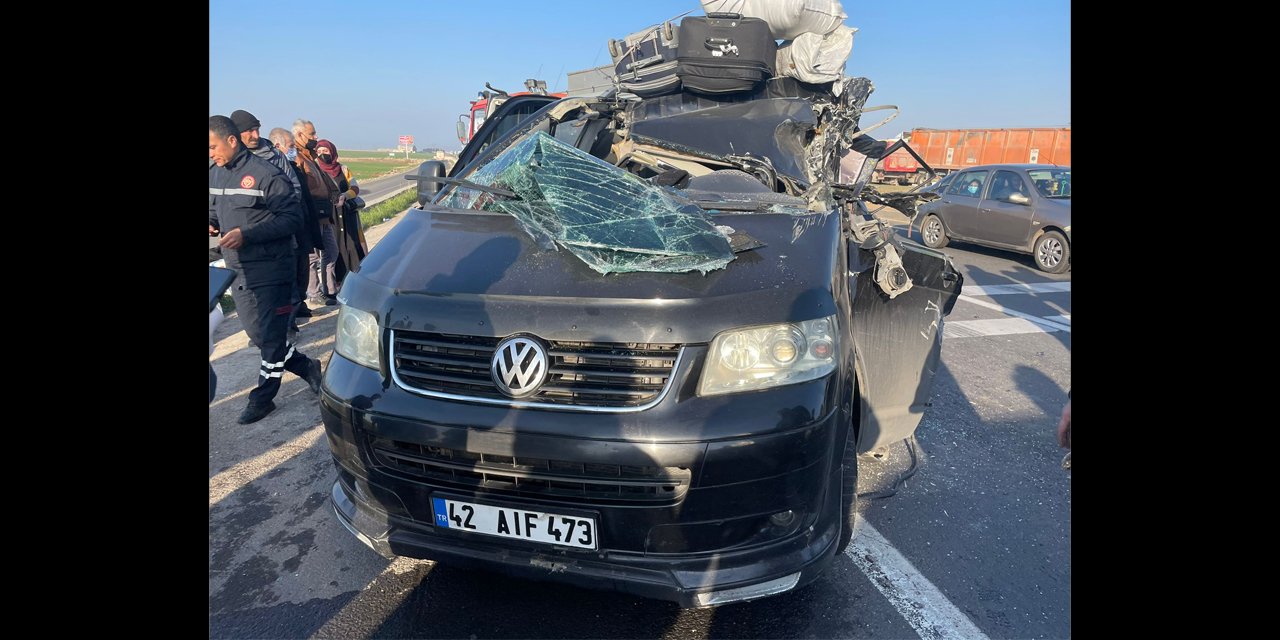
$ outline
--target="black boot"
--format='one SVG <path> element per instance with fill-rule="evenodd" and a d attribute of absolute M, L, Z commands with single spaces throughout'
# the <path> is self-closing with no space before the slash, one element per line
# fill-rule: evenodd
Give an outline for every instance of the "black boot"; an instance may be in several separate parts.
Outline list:
<path fill-rule="evenodd" d="M 304 379 L 305 379 L 313 393 L 318 395 L 320 391 L 322 378 L 322 370 L 320 362 L 316 357 L 309 360 L 308 368 L 308 372 Z"/>
<path fill-rule="evenodd" d="M 250 402 L 242 412 L 237 421 L 240 424 L 247 424 L 255 422 L 263 418 L 277 408 L 272 400 L 262 404 Z"/>

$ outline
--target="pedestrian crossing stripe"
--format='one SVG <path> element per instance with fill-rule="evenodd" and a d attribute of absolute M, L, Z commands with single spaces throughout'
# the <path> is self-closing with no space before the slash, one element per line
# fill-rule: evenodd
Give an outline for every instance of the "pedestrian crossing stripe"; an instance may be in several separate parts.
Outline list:
<path fill-rule="evenodd" d="M 950 321 L 944 322 L 944 339 L 950 339 L 1035 333 L 1071 332 L 1070 314 L 1040 317 L 1010 309 L 990 301 L 979 299 L 974 296 L 987 296 L 1060 292 L 1070 292 L 1070 282 L 1051 282 L 1047 283 L 997 285 L 983 286 L 963 286 L 960 301 L 997 311 L 1009 317 L 1000 318 Z"/>

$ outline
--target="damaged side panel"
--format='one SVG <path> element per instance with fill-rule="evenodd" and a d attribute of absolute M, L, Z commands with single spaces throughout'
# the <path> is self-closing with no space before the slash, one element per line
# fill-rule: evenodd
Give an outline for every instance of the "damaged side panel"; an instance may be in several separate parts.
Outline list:
<path fill-rule="evenodd" d="M 852 305 L 852 335 L 855 347 L 855 369 L 860 401 L 859 453 L 866 452 L 909 437 L 914 433 L 929 402 L 940 355 L 944 316 L 948 314 L 958 298 L 963 278 L 946 256 L 913 243 L 903 243 L 902 261 L 904 267 L 912 276 L 914 287 L 890 300 L 882 293 L 874 279 L 876 257 L 869 251 L 855 249 L 850 252 L 848 279 Z"/>

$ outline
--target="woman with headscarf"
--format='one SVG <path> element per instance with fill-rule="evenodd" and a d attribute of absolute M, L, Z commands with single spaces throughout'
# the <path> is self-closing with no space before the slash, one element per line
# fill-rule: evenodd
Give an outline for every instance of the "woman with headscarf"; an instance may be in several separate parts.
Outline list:
<path fill-rule="evenodd" d="M 339 260 L 334 272 L 340 284 L 347 272 L 356 270 L 367 252 L 367 248 L 359 213 L 353 201 L 359 193 L 358 181 L 353 178 L 348 167 L 338 161 L 338 151 L 335 144 L 323 139 L 317 142 L 316 151 L 317 163 L 324 172 L 334 179 L 344 191 L 345 203 L 338 216 L 336 232 Z"/>

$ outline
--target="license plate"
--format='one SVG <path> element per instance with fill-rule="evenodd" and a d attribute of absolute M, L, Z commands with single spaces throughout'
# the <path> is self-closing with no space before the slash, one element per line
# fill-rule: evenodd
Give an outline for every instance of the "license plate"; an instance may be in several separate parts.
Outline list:
<path fill-rule="evenodd" d="M 437 497 L 432 499 L 435 525 L 439 527 L 498 537 L 595 550 L 597 547 L 596 524 L 594 518 L 556 514 L 463 502 Z"/>

